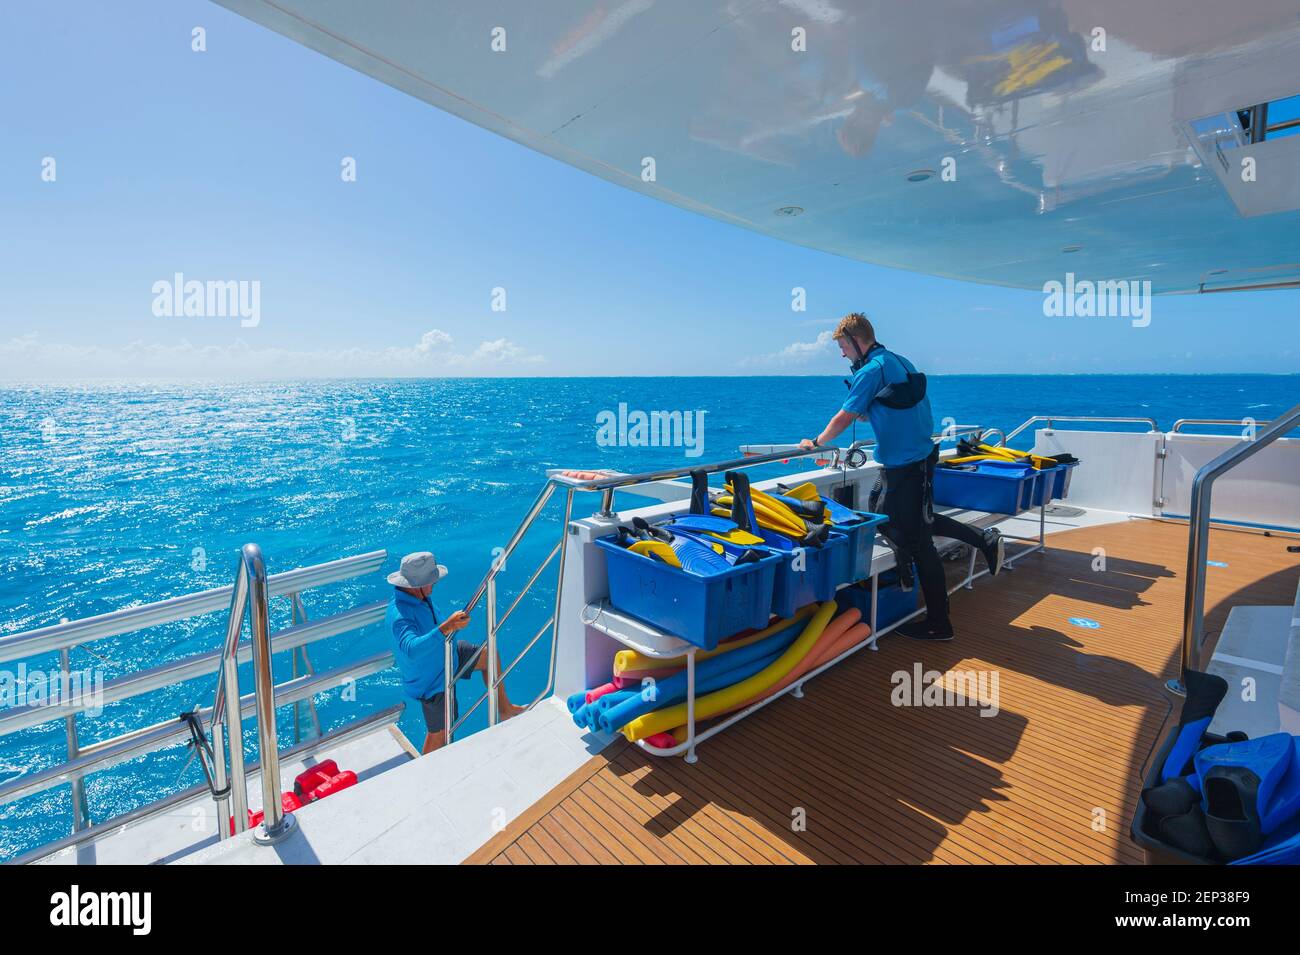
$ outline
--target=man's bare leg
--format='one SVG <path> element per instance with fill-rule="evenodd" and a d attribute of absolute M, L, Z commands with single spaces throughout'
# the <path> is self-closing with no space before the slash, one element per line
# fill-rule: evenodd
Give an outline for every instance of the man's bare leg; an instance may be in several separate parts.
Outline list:
<path fill-rule="evenodd" d="M 422 754 L 427 754 L 446 745 L 446 730 L 437 732 L 430 732 L 426 734 L 422 750 Z"/>
<path fill-rule="evenodd" d="M 501 681 L 497 688 L 497 706 L 500 719 L 504 720 L 524 712 L 525 708 L 511 703 L 508 698 L 504 681 Z M 482 676 L 486 688 L 490 689 L 487 668 L 487 652 L 480 654 L 475 668 Z M 497 672 L 500 673 L 500 659 L 498 653 L 497 664 Z"/>

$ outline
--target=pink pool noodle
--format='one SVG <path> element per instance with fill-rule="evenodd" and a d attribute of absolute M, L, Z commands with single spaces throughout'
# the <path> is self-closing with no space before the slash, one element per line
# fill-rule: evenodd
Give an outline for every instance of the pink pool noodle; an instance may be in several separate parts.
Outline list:
<path fill-rule="evenodd" d="M 611 682 L 587 691 L 585 695 L 585 701 L 589 704 L 609 693 L 613 692 L 620 688 Z"/>
<path fill-rule="evenodd" d="M 643 738 L 645 743 L 656 748 L 666 749 L 679 745 L 670 732 L 662 732 Z"/>

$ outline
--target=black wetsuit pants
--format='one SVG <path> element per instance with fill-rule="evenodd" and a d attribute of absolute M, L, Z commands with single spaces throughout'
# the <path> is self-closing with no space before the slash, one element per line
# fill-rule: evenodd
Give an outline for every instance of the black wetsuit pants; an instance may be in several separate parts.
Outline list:
<path fill-rule="evenodd" d="M 910 556 L 915 563 L 917 578 L 926 602 L 928 621 L 941 626 L 949 621 L 947 585 L 943 565 L 933 541 L 934 536 L 954 539 L 978 549 L 985 543 L 979 530 L 945 516 L 933 514 L 932 485 L 940 448 L 936 445 L 931 455 L 922 461 L 904 467 L 883 469 L 883 494 L 878 506 L 889 519 L 882 531 L 894 546 L 901 562 Z"/>

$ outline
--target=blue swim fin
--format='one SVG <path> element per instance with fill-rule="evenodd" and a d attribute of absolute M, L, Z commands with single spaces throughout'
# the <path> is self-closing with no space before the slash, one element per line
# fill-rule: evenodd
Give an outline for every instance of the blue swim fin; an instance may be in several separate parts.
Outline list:
<path fill-rule="evenodd" d="M 1296 753 L 1296 741 L 1289 733 L 1276 733 L 1256 739 L 1208 746 L 1195 755 L 1194 764 L 1201 783 L 1203 808 L 1209 833 L 1216 847 L 1226 858 L 1234 859 L 1253 854 L 1263 848 L 1265 836 L 1282 824 L 1291 820 L 1300 808 L 1300 772 L 1291 773 Z"/>
<path fill-rule="evenodd" d="M 674 535 L 671 546 L 681 562 L 682 569 L 701 576 L 710 576 L 719 572 L 729 570 L 731 566 L 724 555 L 718 553 L 710 546 L 697 539 L 683 535 Z"/>
<path fill-rule="evenodd" d="M 1182 677 L 1187 693 L 1182 709 L 1177 737 L 1161 770 L 1161 782 L 1168 782 L 1175 778 L 1185 776 L 1192 772 L 1193 757 L 1199 748 L 1201 739 L 1213 719 L 1214 714 L 1227 692 L 1229 684 L 1220 676 L 1187 669 Z"/>

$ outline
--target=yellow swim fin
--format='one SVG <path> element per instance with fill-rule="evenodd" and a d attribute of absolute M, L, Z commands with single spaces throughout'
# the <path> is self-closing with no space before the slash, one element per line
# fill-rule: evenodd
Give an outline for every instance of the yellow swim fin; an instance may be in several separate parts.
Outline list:
<path fill-rule="evenodd" d="M 653 540 L 638 540 L 631 544 L 627 549 L 632 552 L 653 559 L 652 555 L 659 558 L 665 563 L 681 569 L 681 562 L 671 545 L 663 541 Z"/>

